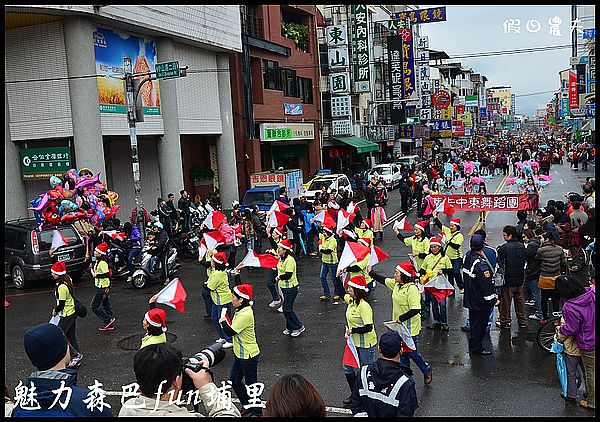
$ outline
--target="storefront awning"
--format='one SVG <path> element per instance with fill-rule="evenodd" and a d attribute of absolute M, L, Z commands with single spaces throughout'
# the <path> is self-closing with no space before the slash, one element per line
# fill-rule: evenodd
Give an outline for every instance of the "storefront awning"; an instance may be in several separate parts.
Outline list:
<path fill-rule="evenodd" d="M 366 153 L 380 150 L 379 149 L 379 145 L 365 139 L 358 137 L 351 136 L 349 137 L 334 137 L 333 139 L 344 143 L 351 146 L 355 147 L 358 153 Z"/>

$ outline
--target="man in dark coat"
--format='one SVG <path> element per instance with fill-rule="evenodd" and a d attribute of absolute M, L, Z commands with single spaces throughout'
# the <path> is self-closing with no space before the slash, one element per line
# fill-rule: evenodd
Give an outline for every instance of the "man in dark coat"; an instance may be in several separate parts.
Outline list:
<path fill-rule="evenodd" d="M 180 193 L 181 196 L 178 201 L 178 209 L 180 210 L 182 219 L 183 219 L 182 229 L 185 233 L 189 231 L 190 206 L 191 203 L 189 199 L 189 193 L 185 190 L 181 190 Z"/>
<path fill-rule="evenodd" d="M 377 176 L 373 175 L 370 182 L 367 186 L 364 193 L 365 195 L 365 200 L 367 207 L 367 216 L 370 216 L 371 210 L 373 208 L 376 201 L 376 190 L 375 188 L 378 183 Z"/>
<path fill-rule="evenodd" d="M 501 328 L 510 328 L 511 316 L 511 301 L 514 301 L 515 306 L 515 310 L 520 328 L 526 328 L 527 320 L 527 316 L 525 310 L 523 285 L 525 278 L 526 250 L 523 244 L 519 242 L 516 227 L 508 225 L 503 228 L 503 236 L 506 243 L 498 247 L 498 268 L 504 268 L 504 284 L 501 288 L 500 309 L 500 322 L 495 324 Z"/>
<path fill-rule="evenodd" d="M 492 270 L 483 257 L 484 240 L 481 235 L 477 234 L 471 237 L 470 244 L 471 249 L 465 256 L 462 269 L 463 275 L 464 289 L 463 306 L 469 310 L 470 331 L 469 346 L 469 354 L 489 355 L 493 352 L 484 349 L 482 344 L 486 331 L 487 322 L 491 311 L 493 307 L 497 302 L 497 294 L 492 279 Z"/>
<path fill-rule="evenodd" d="M 352 392 L 352 412 L 354 416 L 383 417 L 413 417 L 418 404 L 412 370 L 402 365 L 399 361 L 401 355 L 402 339 L 396 331 L 388 331 L 381 336 L 378 346 L 379 351 L 382 357 L 373 363 L 363 366 L 360 371 L 360 375 L 357 379 Z"/>

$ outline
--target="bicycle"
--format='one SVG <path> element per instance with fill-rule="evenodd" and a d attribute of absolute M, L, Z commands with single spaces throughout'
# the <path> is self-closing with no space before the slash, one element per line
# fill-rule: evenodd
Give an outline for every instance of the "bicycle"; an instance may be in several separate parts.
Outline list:
<path fill-rule="evenodd" d="M 556 327 L 560 324 L 560 320 L 562 316 L 562 311 L 552 312 L 552 317 L 543 323 L 538 330 L 536 336 L 536 340 L 539 347 L 549 353 L 550 353 L 551 348 L 554 341 L 554 336 L 556 332 Z"/>

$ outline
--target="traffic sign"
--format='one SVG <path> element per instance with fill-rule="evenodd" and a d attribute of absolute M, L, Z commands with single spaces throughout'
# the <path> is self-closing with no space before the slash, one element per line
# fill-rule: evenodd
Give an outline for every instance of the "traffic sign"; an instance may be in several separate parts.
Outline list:
<path fill-rule="evenodd" d="M 157 63 L 155 67 L 156 71 L 156 78 L 159 79 L 178 77 L 181 76 L 181 72 L 180 68 L 179 61 L 169 61 L 171 62 Z"/>

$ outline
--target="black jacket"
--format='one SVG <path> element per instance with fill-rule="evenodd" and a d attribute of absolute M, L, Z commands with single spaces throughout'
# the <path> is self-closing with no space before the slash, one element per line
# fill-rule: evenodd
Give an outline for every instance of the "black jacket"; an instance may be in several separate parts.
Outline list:
<path fill-rule="evenodd" d="M 522 286 L 524 282 L 526 257 L 524 244 L 514 239 L 498 247 L 498 264 L 500 268 L 504 264 L 504 271 L 505 287 L 517 287 Z"/>
<path fill-rule="evenodd" d="M 168 234 L 167 234 L 166 230 L 162 229 L 163 230 L 160 230 L 156 237 L 157 241 L 157 255 L 162 254 L 163 254 L 166 249 L 167 244 L 169 240 Z"/>
<path fill-rule="evenodd" d="M 536 254 L 540 246 L 540 236 L 534 236 L 525 247 L 526 251 L 526 263 L 527 263 L 525 271 L 527 279 L 532 279 L 539 275 L 541 269 L 540 262 L 536 258 Z"/>
<path fill-rule="evenodd" d="M 182 196 L 182 197 L 179 198 L 178 203 L 178 207 L 181 211 L 181 213 L 185 215 L 189 214 L 190 205 L 191 203 L 189 199 Z"/>
<path fill-rule="evenodd" d="M 372 184 L 369 184 L 364 191 L 365 201 L 368 208 L 372 208 L 374 205 L 376 201 L 375 197 L 376 195 L 375 187 L 372 186 Z"/>
<path fill-rule="evenodd" d="M 462 268 L 464 287 L 463 306 L 468 309 L 475 311 L 481 311 L 488 312 L 495 305 L 497 298 L 496 291 L 492 279 L 492 270 L 483 257 L 477 252 L 470 251 L 465 254 Z"/>
<path fill-rule="evenodd" d="M 373 363 L 362 367 L 358 375 L 352 394 L 352 413 L 356 416 L 381 417 L 413 417 L 415 410 L 419 407 L 415 387 L 412 370 L 402 365 L 398 362 L 380 358 Z"/>

